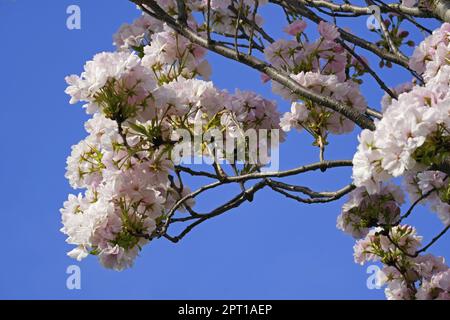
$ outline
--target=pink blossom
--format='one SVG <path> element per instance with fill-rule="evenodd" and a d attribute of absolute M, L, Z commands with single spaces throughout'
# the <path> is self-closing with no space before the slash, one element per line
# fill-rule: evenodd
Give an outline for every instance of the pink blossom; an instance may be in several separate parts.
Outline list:
<path fill-rule="evenodd" d="M 307 23 L 303 20 L 296 20 L 284 28 L 284 31 L 288 34 L 294 36 L 295 36 L 300 33 L 301 33 L 306 29 L 307 25 Z"/>
<path fill-rule="evenodd" d="M 321 21 L 318 26 L 318 30 L 320 34 L 325 40 L 332 41 L 333 41 L 340 36 L 339 32 L 336 26 L 326 22 L 322 21 Z"/>
<path fill-rule="evenodd" d="M 260 78 L 262 83 L 266 83 L 272 79 L 265 73 L 261 73 L 260 76 Z"/>
<path fill-rule="evenodd" d="M 411 8 L 417 5 L 418 0 L 403 0 L 401 1 L 403 6 Z"/>

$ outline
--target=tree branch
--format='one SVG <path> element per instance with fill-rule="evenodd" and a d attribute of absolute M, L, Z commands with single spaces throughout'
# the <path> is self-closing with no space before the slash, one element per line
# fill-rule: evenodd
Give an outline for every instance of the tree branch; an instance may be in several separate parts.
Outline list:
<path fill-rule="evenodd" d="M 416 252 L 415 255 L 416 256 L 417 256 L 421 253 L 424 252 L 430 247 L 444 235 L 450 228 L 450 224 L 449 224 L 436 236 L 425 246 L 421 249 Z"/>
<path fill-rule="evenodd" d="M 186 227 L 178 236 L 173 237 L 164 232 L 163 236 L 167 239 L 175 243 L 179 241 L 190 232 L 193 228 L 207 220 L 217 216 L 232 209 L 237 207 L 246 201 L 248 201 L 248 197 L 253 197 L 255 193 L 261 189 L 266 186 L 266 181 L 260 181 L 252 187 L 247 189 L 226 203 L 213 210 L 207 214 L 201 214 L 197 217 L 188 220 L 191 220 L 196 218 L 197 220 L 191 224 Z M 178 219 L 173 221 L 183 221 Z"/>
<path fill-rule="evenodd" d="M 154 0 L 130 0 L 140 6 L 145 12 L 149 12 L 147 7 L 154 11 L 152 15 L 157 17 L 165 22 L 176 31 L 194 43 L 210 50 L 223 56 L 243 63 L 261 72 L 266 74 L 273 80 L 290 89 L 292 93 L 296 94 L 300 97 L 311 100 L 314 102 L 329 108 L 343 115 L 364 129 L 375 130 L 374 122 L 364 114 L 348 106 L 328 97 L 321 95 L 301 86 L 295 81 L 287 75 L 276 69 L 267 63 L 252 56 L 244 55 L 237 55 L 236 51 L 213 42 L 208 44 L 208 42 L 187 26 L 182 26 L 162 9 Z"/>
<path fill-rule="evenodd" d="M 332 10 L 335 12 L 344 12 L 353 13 L 361 15 L 371 15 L 372 13 L 367 7 L 352 5 L 351 3 L 337 4 L 328 1 L 320 0 L 298 0 L 306 5 L 311 5 L 315 7 L 327 8 Z M 394 3 L 392 4 L 388 4 L 387 7 L 381 7 L 381 13 L 395 12 L 396 11 L 410 16 L 426 18 L 430 18 L 435 16 L 431 12 L 417 7 L 407 7 L 403 5 Z"/>
<path fill-rule="evenodd" d="M 351 185 L 346 186 L 339 190 L 332 192 L 313 192 L 307 188 L 301 187 L 300 188 L 305 188 L 299 192 L 306 193 L 311 192 L 311 198 L 304 198 L 290 194 L 290 193 L 283 190 L 284 188 L 280 187 L 280 182 L 275 182 L 270 180 L 268 184 L 271 189 L 291 199 L 295 200 L 299 202 L 308 204 L 321 203 L 325 203 L 334 201 L 339 199 L 350 192 L 355 189 L 355 186 Z M 291 189 L 301 190 L 297 187 L 296 187 Z"/>
<path fill-rule="evenodd" d="M 425 8 L 429 8 L 430 11 L 434 13 L 434 15 L 443 21 L 448 22 L 450 22 L 450 1 L 446 0 L 420 0 L 419 3 L 419 7 L 423 6 L 423 4 L 425 4 Z"/>

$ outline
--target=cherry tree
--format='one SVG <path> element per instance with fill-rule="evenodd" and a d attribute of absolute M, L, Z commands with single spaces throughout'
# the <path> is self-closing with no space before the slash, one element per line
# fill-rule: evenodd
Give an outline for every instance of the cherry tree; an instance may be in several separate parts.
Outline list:
<path fill-rule="evenodd" d="M 303 204 L 317 205 L 347 198 L 337 219 L 337 227 L 355 239 L 354 261 L 361 264 L 376 260 L 384 265 L 378 276 L 388 299 L 450 299 L 450 270 L 443 258 L 432 255 L 429 249 L 450 229 L 450 89 L 450 0 L 405 0 L 388 3 L 378 0 L 355 1 L 305 0 L 131 0 L 142 12 L 132 24 L 124 24 L 113 37 L 117 51 L 99 53 L 86 63 L 83 74 L 66 77 L 71 104 L 83 101 L 86 112 L 92 116 L 84 125 L 88 136 L 73 147 L 67 162 L 67 178 L 74 189 L 84 189 L 77 195 L 71 194 L 61 210 L 63 227 L 68 243 L 76 246 L 68 255 L 79 260 L 94 254 L 103 266 L 119 270 L 130 267 L 143 246 L 161 237 L 176 243 L 202 223 L 254 199 L 255 193 L 266 188 Z M 263 83 L 270 82 L 274 93 L 291 105 L 291 111 L 281 114 L 276 103 L 256 93 L 237 89 L 234 94 L 216 87 L 209 79 L 212 69 L 205 57 L 208 50 L 259 72 Z M 310 136 L 318 155 L 318 161 L 287 170 L 272 170 L 268 167 L 278 143 L 283 142 L 289 130 Z M 353 168 L 347 184 L 335 191 L 318 191 L 305 186 L 288 183 L 284 178 L 315 172 L 322 177 L 342 167 Z M 444 225 L 430 242 L 425 242 L 408 220 L 418 205 L 425 205 Z M 330 136 L 347 134 L 359 131 L 359 145 L 352 159 L 325 159 Z M 238 185 L 240 192 L 207 213 L 195 210 L 196 198 L 225 185 Z M 283 38 L 275 39 L 265 27 L 261 11 L 263 7 L 282 12 L 286 19 Z M 377 41 L 368 41 L 354 31 L 339 26 L 344 20 L 371 17 Z M 359 85 L 369 77 L 384 92 L 379 108 L 369 105 Z M 390 88 L 380 76 L 382 68 L 394 68 L 409 73 L 410 81 Z M 186 176 L 208 182 L 194 191 L 186 184 Z M 409 35 L 413 31 L 423 37 L 417 46 Z M 183 225 L 180 234 L 172 234 L 171 225 Z M 404 53 L 408 47 L 415 48 L 409 56 Z M 199 157 L 204 162 L 200 169 L 196 163 Z"/>

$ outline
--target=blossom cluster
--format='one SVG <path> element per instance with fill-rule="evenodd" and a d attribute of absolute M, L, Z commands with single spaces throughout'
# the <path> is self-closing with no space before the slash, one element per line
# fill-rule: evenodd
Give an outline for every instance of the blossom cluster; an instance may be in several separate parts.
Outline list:
<path fill-rule="evenodd" d="M 335 26 L 325 22 L 321 22 L 318 27 L 319 34 L 322 35 L 314 42 L 310 43 L 304 35 L 307 25 L 303 20 L 298 20 L 284 28 L 287 33 L 294 36 L 292 40 L 279 39 L 270 44 L 264 51 L 266 59 L 275 67 L 290 73 L 296 74 L 301 71 L 305 71 L 319 72 L 323 74 L 335 74 L 341 82 L 346 79 L 345 68 L 347 65 L 348 54 L 341 45 L 334 41 L 339 36 L 339 32 Z"/>
<path fill-rule="evenodd" d="M 304 128 L 314 136 L 325 138 L 328 132 L 336 134 L 341 134 L 351 132 L 354 128 L 354 122 L 340 114 L 306 99 L 302 102 L 294 101 L 298 98 L 284 87 L 274 83 L 273 90 L 286 99 L 294 100 L 291 106 L 291 112 L 285 113 L 281 121 L 281 126 L 284 131 L 289 131 L 293 128 L 300 130 Z M 360 112 L 364 112 L 366 108 L 366 103 L 364 98 L 361 94 L 358 86 L 355 82 L 349 81 L 340 82 L 336 75 L 325 75 L 314 72 L 303 72 L 290 76 L 301 86 L 319 94 L 321 94 L 347 104 Z"/>
<path fill-rule="evenodd" d="M 404 184 L 409 196 L 412 201 L 419 201 L 422 203 L 426 204 L 430 207 L 431 211 L 435 212 L 444 225 L 450 225 L 450 185 L 446 174 L 440 171 L 431 170 L 427 170 L 416 173 L 412 171 L 404 176 Z"/>
<path fill-rule="evenodd" d="M 385 292 L 387 298 L 391 300 L 432 299 L 450 299 L 450 268 L 446 265 L 443 257 L 437 257 L 431 254 L 421 255 L 416 254 L 422 242 L 422 237 L 418 236 L 416 231 L 413 227 L 406 225 L 399 225 L 387 230 L 380 227 L 372 229 L 365 238 L 358 240 L 354 247 L 354 257 L 356 263 L 364 264 L 369 261 L 375 262 L 379 261 L 383 263 L 383 268 L 377 275 L 378 285 L 387 285 Z"/>
<path fill-rule="evenodd" d="M 263 25 L 263 17 L 257 13 L 254 14 L 255 4 L 254 0 L 233 1 L 231 0 L 210 0 L 210 30 L 219 34 L 228 35 L 236 33 L 236 26 L 238 22 L 238 17 L 240 17 L 239 22 L 240 26 L 246 34 L 251 34 L 250 30 L 255 27 L 251 27 L 251 23 L 255 23 L 256 27 L 260 27 Z M 193 12 L 197 11 L 202 13 L 205 17 L 208 13 L 208 0 L 198 0 L 196 1 L 192 1 L 190 7 Z M 260 0 L 258 3 L 258 7 L 265 6 L 268 2 L 268 0 Z M 248 23 L 242 23 L 242 21 L 246 21 Z"/>
<path fill-rule="evenodd" d="M 441 28 L 437 30 L 429 37 L 424 42 L 428 51 L 424 52 L 424 46 L 422 42 L 414 53 L 411 66 L 429 75 L 436 74 L 433 78 L 425 77 L 425 85 L 405 86 L 401 89 L 402 93 L 388 105 L 384 107 L 383 119 L 377 122 L 375 131 L 364 130 L 359 137 L 360 143 L 354 158 L 353 178 L 356 185 L 366 187 L 369 193 L 374 193 L 378 191 L 381 182 L 387 181 L 392 178 L 423 171 L 435 164 L 439 163 L 448 153 L 447 142 L 449 138 L 448 131 L 450 120 L 449 114 L 450 110 L 449 79 L 450 67 L 444 59 L 450 48 L 445 51 L 435 50 L 430 43 L 435 43 L 436 48 L 448 42 L 450 24 L 443 24 Z M 420 60 L 427 61 L 423 68 L 419 68 Z"/>
<path fill-rule="evenodd" d="M 81 75 L 73 75 L 66 78 L 68 85 L 66 92 L 71 98 L 70 103 L 84 102 L 87 113 L 93 116 L 84 124 L 88 136 L 72 148 L 72 154 L 68 157 L 66 176 L 73 188 L 86 190 L 78 195 L 70 195 L 61 210 L 63 226 L 61 231 L 68 236 L 67 243 L 77 246 L 68 255 L 79 260 L 91 254 L 97 255 L 103 266 L 119 270 L 130 267 L 144 245 L 154 238 L 160 236 L 167 224 L 168 213 L 177 201 L 189 193 L 189 188 L 172 178 L 174 163 L 171 152 L 181 143 L 176 130 L 183 129 L 195 136 L 198 124 L 203 131 L 217 129 L 227 139 L 227 130 L 262 129 L 279 129 L 280 116 L 275 103 L 252 92 L 237 91 L 233 94 L 217 89 L 212 82 L 199 79 L 209 77 L 210 69 L 205 57 L 206 51 L 173 31 L 165 25 L 159 25 L 153 18 L 143 15 L 131 25 L 122 26 L 114 38 L 118 51 L 98 53 L 92 60 L 87 62 Z M 203 144 L 200 149 L 192 151 L 200 155 L 206 154 Z M 184 202 L 184 208 L 194 206 L 194 200 Z M 153 34 L 147 34 L 147 27 L 153 27 Z"/>
<path fill-rule="evenodd" d="M 400 207 L 404 202 L 404 196 L 402 190 L 397 186 L 390 184 L 383 187 L 379 193 L 375 195 L 369 195 L 365 188 L 357 188 L 349 194 L 349 200 L 343 205 L 341 214 L 338 216 L 337 223 L 338 228 L 358 239 L 364 237 L 368 234 L 370 229 L 379 225 L 393 225 L 399 221 L 400 217 Z"/>
<path fill-rule="evenodd" d="M 161 32 L 164 24 L 160 21 L 146 14 L 142 14 L 139 18 L 135 19 L 130 25 L 126 23 L 121 26 L 118 31 L 114 34 L 113 39 L 118 51 L 127 51 L 131 49 L 138 50 L 142 46 L 144 46 L 150 43 L 150 36 L 155 33 Z"/>
<path fill-rule="evenodd" d="M 338 219 L 337 227 L 358 239 L 354 248 L 355 262 L 363 264 L 369 261 L 380 261 L 384 266 L 379 276 L 380 284 L 387 285 L 385 292 L 388 299 L 450 299 L 450 270 L 442 257 L 436 257 L 430 254 L 422 255 L 422 239 L 414 228 L 402 223 L 417 203 L 429 204 L 430 210 L 435 211 L 445 226 L 450 225 L 450 189 L 446 173 L 436 170 L 449 154 L 450 96 L 450 65 L 447 58 L 450 51 L 450 24 L 445 23 L 428 37 L 416 48 L 410 61 L 410 67 L 423 77 L 424 83 L 408 83 L 400 85 L 392 90 L 399 97 L 395 99 L 386 95 L 382 100 L 383 118 L 375 123 L 376 127 L 375 131 L 363 130 L 359 137 L 359 145 L 353 160 L 353 181 L 357 188 L 351 194 Z M 404 215 L 400 214 L 403 197 L 398 188 L 388 183 L 395 177 L 402 177 L 404 186 L 413 205 Z"/>
<path fill-rule="evenodd" d="M 198 31 L 205 31 L 208 27 L 206 24 L 206 17 L 209 11 L 209 31 L 224 35 L 234 35 L 238 21 L 238 17 L 240 17 L 239 22 L 240 26 L 246 34 L 250 34 L 252 28 L 261 27 L 264 23 L 262 16 L 255 12 L 256 1 L 252 0 L 232 1 L 234 0 L 194 0 L 190 1 L 185 1 L 185 8 L 189 24 L 195 21 L 195 14 L 199 13 L 205 17 L 204 23 L 198 26 Z M 167 13 L 174 17 L 178 17 L 178 5 L 176 0 L 156 0 L 157 4 Z M 259 8 L 267 4 L 269 0 L 259 0 L 257 4 Z M 252 27 L 253 21 L 256 25 Z M 209 1 L 209 10 L 208 8 Z"/>
<path fill-rule="evenodd" d="M 381 262 L 384 266 L 377 274 L 378 286 L 386 285 L 385 294 L 388 299 L 402 300 L 417 299 L 450 299 L 449 282 L 450 269 L 445 263 L 444 258 L 434 256 L 430 254 L 420 255 L 420 248 L 422 244 L 422 237 L 418 235 L 415 228 L 402 223 L 403 217 L 400 213 L 400 207 L 404 200 L 404 195 L 399 187 L 392 184 L 382 186 L 379 193 L 369 194 L 365 188 L 361 187 L 356 189 L 350 193 L 348 201 L 344 204 L 341 214 L 337 220 L 337 227 L 345 232 L 350 234 L 357 240 L 354 249 L 354 258 L 356 263 L 363 264 L 370 262 Z"/>
<path fill-rule="evenodd" d="M 290 40 L 279 39 L 268 46 L 264 51 L 266 59 L 275 67 L 290 74 L 292 79 L 303 87 L 352 107 L 359 112 L 365 112 L 367 105 L 359 90 L 359 81 L 358 77 L 362 75 L 364 70 L 359 61 L 350 55 L 336 40 L 340 33 L 335 26 L 325 22 L 320 22 L 318 26 L 320 36 L 315 42 L 310 42 L 304 33 L 307 26 L 305 20 L 296 20 L 285 28 L 285 32 L 294 38 Z M 315 138 L 316 144 L 321 145 L 326 144 L 327 133 L 340 134 L 351 132 L 354 127 L 354 123 L 340 114 L 329 109 L 308 99 L 301 99 L 279 83 L 272 82 L 273 91 L 288 100 L 292 101 L 291 111 L 284 114 L 280 125 L 285 132 L 294 129 L 300 130 L 305 129 Z M 350 75 L 352 67 L 354 72 Z"/>

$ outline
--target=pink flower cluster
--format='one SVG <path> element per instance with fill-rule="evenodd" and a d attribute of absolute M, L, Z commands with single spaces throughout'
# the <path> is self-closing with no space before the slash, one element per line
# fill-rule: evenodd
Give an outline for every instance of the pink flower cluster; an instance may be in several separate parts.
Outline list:
<path fill-rule="evenodd" d="M 364 188 L 357 188 L 349 194 L 349 200 L 342 206 L 342 211 L 337 220 L 337 228 L 349 234 L 358 239 L 364 237 L 368 234 L 370 229 L 379 225 L 392 225 L 398 222 L 400 217 L 400 207 L 404 202 L 404 196 L 402 190 L 397 186 L 390 184 L 383 187 L 379 193 L 375 195 L 369 195 Z"/>
<path fill-rule="evenodd" d="M 244 18 L 248 21 L 252 21 L 255 2 L 254 0 L 243 0 L 241 9 L 240 7 L 241 1 L 223 0 L 210 0 L 210 31 L 220 34 L 234 34 L 239 13 L 241 17 L 241 26 L 247 34 L 250 34 L 250 28 L 249 23 L 243 23 Z M 195 13 L 201 13 L 205 18 L 207 14 L 208 0 L 193 0 L 185 2 L 189 23 L 193 23 L 195 20 Z M 176 0 L 157 0 L 158 5 L 168 13 L 174 17 L 178 17 L 178 8 Z M 262 16 L 256 13 L 255 20 L 256 26 L 262 26 L 263 22 Z M 268 3 L 268 0 L 258 0 L 258 8 Z M 202 30 L 207 26 L 201 26 Z"/>
<path fill-rule="evenodd" d="M 163 28 L 163 23 L 146 14 L 142 14 L 142 15 L 130 24 L 123 24 L 117 32 L 113 37 L 114 43 L 116 46 L 118 51 L 127 50 L 132 50 L 149 43 L 151 34 L 161 32 Z"/>
<path fill-rule="evenodd" d="M 176 34 L 172 29 L 165 25 L 162 31 L 152 35 L 150 41 L 150 45 L 144 47 L 144 56 L 141 64 L 151 70 L 159 83 L 169 82 L 180 76 L 189 79 L 198 76 L 208 79 L 211 73 L 211 69 L 209 64 L 205 59 L 206 49 L 193 44 L 185 38 Z"/>
<path fill-rule="evenodd" d="M 302 103 L 297 102 L 297 97 L 290 91 L 277 83 L 273 83 L 273 88 L 274 92 L 289 100 L 293 101 L 291 111 L 284 114 L 281 120 L 281 126 L 284 131 L 289 131 L 293 128 L 300 130 L 305 129 L 319 135 L 325 135 L 328 131 L 335 134 L 341 134 L 351 132 L 354 127 L 354 122 L 350 120 L 338 113 L 331 110 L 330 109 L 307 100 Z M 326 75 L 315 72 L 302 72 L 290 76 L 303 87 L 307 88 L 314 92 L 330 97 L 337 101 L 350 105 L 360 112 L 364 112 L 367 106 L 364 97 L 361 95 L 358 84 L 352 81 L 340 81 L 336 75 Z"/>
<path fill-rule="evenodd" d="M 386 285 L 385 292 L 387 298 L 391 300 L 410 300 L 417 299 L 424 300 L 437 299 L 450 300 L 450 269 L 445 263 L 444 258 L 434 256 L 430 254 L 420 255 L 415 254 L 422 242 L 422 238 L 416 234 L 416 230 L 410 226 L 405 225 L 393 227 L 387 234 L 382 228 L 372 229 L 365 238 L 357 241 L 354 247 L 354 255 L 356 263 L 364 264 L 369 261 L 381 261 L 384 265 L 381 271 L 377 273 L 377 281 L 379 286 Z"/>
<path fill-rule="evenodd" d="M 340 215 L 337 220 L 337 227 L 357 239 L 354 249 L 354 258 L 356 263 L 363 264 L 370 262 L 382 262 L 384 266 L 377 276 L 378 286 L 386 285 L 385 294 L 388 299 L 402 300 L 417 299 L 450 299 L 450 292 L 446 282 L 449 278 L 450 269 L 445 263 L 443 257 L 436 257 L 430 254 L 422 255 L 417 254 L 422 243 L 422 239 L 413 227 L 401 224 L 400 206 L 404 203 L 404 196 L 402 190 L 396 185 L 382 185 L 379 193 L 370 194 L 362 187 L 356 189 L 350 193 L 348 201 L 344 204 Z M 422 192 L 427 192 L 435 186 L 430 185 L 432 178 L 428 175 L 428 179 L 424 177 L 421 181 Z M 442 176 L 434 180 L 443 182 Z"/>
<path fill-rule="evenodd" d="M 294 40 L 279 39 L 270 44 L 264 51 L 266 59 L 275 67 L 290 73 L 296 74 L 302 71 L 306 72 L 310 71 L 328 75 L 336 75 L 340 81 L 345 81 L 346 77 L 345 70 L 349 56 L 342 46 L 334 41 L 340 34 L 335 26 L 324 22 L 319 23 L 319 32 L 321 36 L 315 42 L 309 43 L 305 37 L 301 37 L 306 27 L 306 23 L 302 20 L 298 20 L 284 28 L 287 33 L 295 36 Z"/>
<path fill-rule="evenodd" d="M 440 28 L 436 29 L 433 33 L 418 45 L 414 51 L 409 64 L 412 69 L 421 74 L 423 73 L 423 76 L 426 82 L 437 76 L 438 73 L 442 67 L 448 65 L 448 56 L 450 40 L 450 23 L 443 23 Z"/>
<path fill-rule="evenodd" d="M 450 65 L 448 60 L 450 32 L 450 25 L 445 23 L 417 47 L 410 61 L 410 67 L 423 76 L 424 81 L 423 85 L 409 83 L 403 84 L 393 89 L 399 99 L 393 99 L 385 95 L 382 101 L 383 118 L 376 122 L 376 131 L 363 130 L 359 138 L 359 146 L 353 160 L 353 181 L 358 188 L 352 193 L 338 221 L 338 227 L 357 237 L 367 235 L 355 244 L 355 261 L 362 264 L 368 261 L 380 261 L 385 265 L 380 275 L 380 282 L 387 285 L 386 296 L 390 299 L 450 299 L 450 270 L 442 258 L 437 258 L 430 254 L 420 255 L 421 238 L 412 227 L 400 224 L 404 218 L 399 213 L 401 201 L 387 200 L 385 183 L 396 177 L 402 177 L 404 186 L 412 202 L 427 203 L 447 227 L 450 223 L 450 186 L 445 173 L 433 169 L 448 152 L 450 121 Z M 386 207 L 390 213 L 382 219 L 375 214 L 375 218 L 367 222 L 363 218 L 376 212 L 383 215 Z M 359 200 L 362 194 L 368 197 L 367 204 Z"/>
<path fill-rule="evenodd" d="M 376 130 L 372 132 L 366 130 L 361 133 L 358 150 L 354 157 L 354 167 L 353 176 L 356 186 L 364 186 L 372 193 L 377 191 L 380 182 L 403 175 L 408 172 L 417 172 L 425 170 L 429 164 L 422 161 L 417 154 L 422 149 L 429 148 L 430 138 L 438 136 L 443 139 L 448 136 L 447 132 L 450 127 L 450 77 L 450 66 L 445 58 L 450 49 L 444 51 L 432 49 L 445 45 L 450 34 L 449 24 L 443 24 L 441 28 L 436 31 L 421 43 L 414 53 L 411 65 L 415 66 L 417 71 L 423 71 L 426 81 L 424 86 L 404 87 L 397 100 L 392 100 L 389 106 L 384 107 L 383 119 L 376 123 Z M 424 62 L 423 67 L 418 61 Z"/>
<path fill-rule="evenodd" d="M 307 23 L 303 20 L 296 20 L 284 28 L 284 31 L 288 34 L 294 36 L 300 35 L 306 29 L 307 25 Z"/>
<path fill-rule="evenodd" d="M 241 18 L 241 26 L 246 33 L 249 34 L 251 29 L 249 23 L 242 23 L 243 18 L 249 21 L 253 21 L 253 13 L 255 4 L 255 0 L 246 0 L 242 1 L 242 6 L 240 9 L 240 1 L 224 0 L 210 0 L 210 30 L 220 34 L 234 34 L 235 32 L 237 22 L 237 18 L 240 11 Z M 207 12 L 207 6 L 208 0 L 198 0 L 189 2 L 190 9 L 194 12 L 196 11 L 201 12 L 206 16 Z M 256 26 L 262 26 L 264 21 L 261 15 L 256 14 L 255 19 Z M 268 0 L 258 0 L 258 6 L 261 7 L 268 3 Z"/>
<path fill-rule="evenodd" d="M 268 46 L 264 52 L 266 58 L 274 67 L 290 74 L 292 78 L 302 86 L 312 91 L 351 106 L 360 112 L 365 112 L 367 106 L 364 98 L 359 91 L 359 86 L 355 80 L 360 73 L 361 68 L 355 59 L 339 44 L 335 40 L 340 35 L 336 26 L 323 22 L 319 24 L 318 29 L 320 36 L 315 42 L 309 42 L 304 33 L 306 26 L 306 22 L 302 20 L 296 20 L 285 28 L 285 32 L 296 38 L 291 40 L 279 39 Z M 306 99 L 299 101 L 299 97 L 277 82 L 272 82 L 273 92 L 292 102 L 291 111 L 284 114 L 280 124 L 284 131 L 289 131 L 294 128 L 298 130 L 305 129 L 315 137 L 317 144 L 325 144 L 328 133 L 341 134 L 351 132 L 354 127 L 354 123 L 341 115 L 323 106 Z M 355 71 L 352 77 L 345 71 L 355 67 Z"/>
<path fill-rule="evenodd" d="M 128 52 L 103 52 L 94 56 L 93 60 L 87 62 L 81 75 L 73 75 L 66 77 L 66 81 L 69 85 L 65 92 L 72 97 L 69 103 L 73 104 L 82 101 L 86 102 L 85 106 L 87 113 L 92 114 L 96 112 L 101 108 L 101 104 L 96 101 L 102 89 L 108 87 L 109 90 L 118 91 L 133 90 L 134 94 L 126 97 L 128 104 L 145 104 L 148 92 L 155 88 L 155 83 L 151 75 L 150 71 L 140 64 L 140 60 L 137 56 Z"/>
<path fill-rule="evenodd" d="M 356 241 L 354 248 L 354 258 L 356 263 L 363 264 L 369 261 L 378 261 L 391 259 L 395 261 L 397 256 L 403 256 L 407 254 L 413 255 L 419 247 L 423 238 L 417 235 L 415 228 L 407 225 L 400 225 L 391 228 L 387 234 L 384 233 L 382 228 L 379 227 L 371 229 L 365 237 Z M 386 259 L 385 255 L 389 255 L 392 256 Z M 391 264 L 390 260 L 387 264 Z"/>
<path fill-rule="evenodd" d="M 84 124 L 88 136 L 72 148 L 72 154 L 68 157 L 66 176 L 73 188 L 86 190 L 82 194 L 70 195 L 61 210 L 63 226 L 61 231 L 68 236 L 67 243 L 77 246 L 68 255 L 79 260 L 91 254 L 96 255 L 104 266 L 118 270 L 130 267 L 143 246 L 156 236 L 166 221 L 168 212 L 180 198 L 188 194 L 190 190 L 170 177 L 174 166 L 171 153 L 177 145 L 183 143 L 177 139 L 177 130 L 183 128 L 193 135 L 197 133 L 195 127 L 215 129 L 227 138 L 227 130 L 264 129 L 279 129 L 280 116 L 275 104 L 254 93 L 237 91 L 233 94 L 219 90 L 210 82 L 198 79 L 197 76 L 208 77 L 209 65 L 204 58 L 206 51 L 175 33 L 166 26 L 155 28 L 150 36 L 145 35 L 149 43 L 140 42 L 147 27 L 155 24 L 152 19 L 144 15 L 132 24 L 121 28 L 115 39 L 119 51 L 94 55 L 93 61 L 88 61 L 82 74 L 66 77 L 68 86 L 65 92 L 71 96 L 71 103 L 85 102 L 87 112 L 93 116 Z M 194 201 L 187 201 L 184 206 L 194 206 Z M 142 45 L 142 51 L 136 50 L 135 45 Z M 194 152 L 203 153 L 203 148 Z"/>
<path fill-rule="evenodd" d="M 363 264 L 370 261 L 383 263 L 383 268 L 377 275 L 378 286 L 386 285 L 385 293 L 388 299 L 450 299 L 449 288 L 445 283 L 450 270 L 442 257 L 436 257 L 430 254 L 424 255 L 417 254 L 422 243 L 422 239 L 413 227 L 401 224 L 400 206 L 404 203 L 404 196 L 402 190 L 396 185 L 382 185 L 379 193 L 370 194 L 362 187 L 356 189 L 350 193 L 348 201 L 344 204 L 340 215 L 337 220 L 337 227 L 357 239 L 354 249 L 354 258 L 356 263 Z M 423 179 L 421 185 L 425 192 L 432 189 Z"/>
<path fill-rule="evenodd" d="M 450 189 L 450 186 L 447 175 L 443 172 L 431 170 L 417 172 L 411 172 L 405 175 L 404 180 L 405 189 L 407 190 L 412 201 L 420 200 L 419 198 L 426 197 L 421 202 L 428 205 L 431 210 L 435 212 L 444 225 L 450 225 L 450 206 L 448 202 L 447 194 Z"/>
<path fill-rule="evenodd" d="M 100 113 L 95 113 L 93 118 L 87 121 L 86 126 L 89 136 L 76 145 L 67 161 L 67 171 L 66 176 L 74 188 L 87 188 L 85 194 L 71 195 L 61 211 L 63 224 L 62 232 L 68 235 L 67 243 L 78 246 L 68 254 L 76 259 L 82 259 L 90 253 L 98 256 L 103 266 L 120 270 L 130 266 L 143 245 L 149 241 L 144 235 L 151 235 L 155 229 L 158 220 L 181 196 L 172 187 L 168 178 L 172 163 L 164 158 L 162 150 L 156 148 L 151 156 L 144 152 L 131 156 L 118 132 L 117 124 Z M 142 143 L 138 136 L 129 134 L 127 138 L 127 144 L 131 149 Z M 187 187 L 183 192 L 190 192 Z"/>

